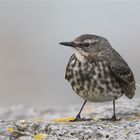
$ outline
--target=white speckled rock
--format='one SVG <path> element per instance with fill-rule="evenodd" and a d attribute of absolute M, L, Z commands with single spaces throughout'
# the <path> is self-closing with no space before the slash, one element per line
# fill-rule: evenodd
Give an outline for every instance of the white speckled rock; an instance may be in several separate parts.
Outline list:
<path fill-rule="evenodd" d="M 105 118 L 110 118 L 112 115 L 112 102 L 106 103 L 99 103 L 87 104 L 82 114 L 83 117 L 93 118 L 93 121 L 81 122 L 63 122 L 59 123 L 53 122 L 50 120 L 62 117 L 68 117 L 76 115 L 80 107 L 76 106 L 72 106 L 66 109 L 41 109 L 29 108 L 22 106 L 16 106 L 8 108 L 0 108 L 0 118 L 5 121 L 0 121 L 0 132 L 1 136 L 0 139 L 7 140 L 16 140 L 17 137 L 20 140 L 33 140 L 37 134 L 41 134 L 42 140 L 59 140 L 57 139 L 64 140 L 88 140 L 92 139 L 96 140 L 100 139 L 102 140 L 106 139 L 111 140 L 117 139 L 118 140 L 140 140 L 140 104 L 139 99 L 134 99 L 130 100 L 122 98 L 116 102 L 116 107 L 117 117 L 122 119 L 115 122 L 106 121 L 102 121 L 99 119 L 100 117 Z M 17 121 L 11 121 L 15 119 Z M 46 135 L 47 137 L 42 138 Z"/>

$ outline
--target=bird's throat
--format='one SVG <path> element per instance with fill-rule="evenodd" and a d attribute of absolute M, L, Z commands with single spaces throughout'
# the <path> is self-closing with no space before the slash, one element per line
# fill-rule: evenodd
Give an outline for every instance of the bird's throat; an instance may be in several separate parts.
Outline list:
<path fill-rule="evenodd" d="M 86 54 L 83 54 L 85 53 L 78 51 L 80 50 L 76 50 L 75 53 L 76 57 L 81 63 L 85 63 L 87 61 L 86 58 Z"/>

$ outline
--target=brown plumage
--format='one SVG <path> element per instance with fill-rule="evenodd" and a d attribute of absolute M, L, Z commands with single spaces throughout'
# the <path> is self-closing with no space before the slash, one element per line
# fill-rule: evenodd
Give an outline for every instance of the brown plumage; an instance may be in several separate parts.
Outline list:
<path fill-rule="evenodd" d="M 135 80 L 132 72 L 128 65 L 125 61 L 120 55 L 119 53 L 114 50 L 106 38 L 100 36 L 88 34 L 84 34 L 75 39 L 74 41 L 70 42 L 64 42 L 60 43 L 61 45 L 70 46 L 74 48 L 75 52 L 71 57 L 67 66 L 66 71 L 65 78 L 70 82 L 73 89 L 77 94 L 85 100 L 84 104 L 81 109 L 76 118 L 76 120 L 80 120 L 80 114 L 82 109 L 87 101 L 96 102 L 110 101 L 113 100 L 114 113 L 112 119 L 112 120 L 116 120 L 115 111 L 115 100 L 122 96 L 124 94 L 130 99 L 134 96 L 135 92 Z"/>

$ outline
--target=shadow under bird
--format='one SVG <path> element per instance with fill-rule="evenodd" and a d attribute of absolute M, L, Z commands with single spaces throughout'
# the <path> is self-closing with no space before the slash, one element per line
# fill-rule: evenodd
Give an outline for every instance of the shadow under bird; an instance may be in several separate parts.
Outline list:
<path fill-rule="evenodd" d="M 130 99 L 134 97 L 135 91 L 135 81 L 134 76 L 130 68 L 123 58 L 122 58 L 118 52 L 114 50 L 109 42 L 106 38 L 100 36 L 89 34 L 85 34 L 78 37 L 74 40 L 69 42 L 61 42 L 60 44 L 65 46 L 69 46 L 73 48 L 74 48 L 75 52 L 74 53 L 71 57 L 68 63 L 66 70 L 65 77 L 70 83 L 73 89 L 79 96 L 85 100 L 80 111 L 76 117 L 74 121 L 78 121 L 83 120 L 80 116 L 82 110 L 87 101 L 92 102 L 96 102 L 113 101 L 113 115 L 111 119 L 112 121 L 116 121 L 115 106 L 115 100 L 122 96 L 124 94 Z"/>

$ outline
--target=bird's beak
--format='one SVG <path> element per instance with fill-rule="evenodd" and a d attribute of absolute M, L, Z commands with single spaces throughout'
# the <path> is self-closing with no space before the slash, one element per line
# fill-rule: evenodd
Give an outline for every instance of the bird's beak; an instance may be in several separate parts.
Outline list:
<path fill-rule="evenodd" d="M 72 42 L 61 42 L 58 44 L 66 46 L 75 47 L 75 44 Z"/>

